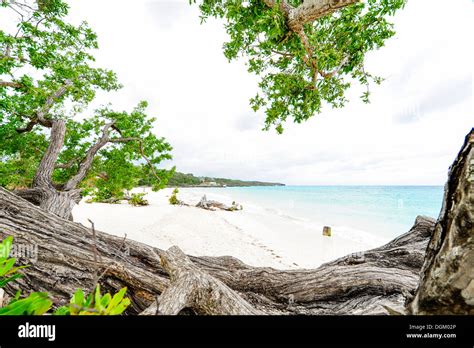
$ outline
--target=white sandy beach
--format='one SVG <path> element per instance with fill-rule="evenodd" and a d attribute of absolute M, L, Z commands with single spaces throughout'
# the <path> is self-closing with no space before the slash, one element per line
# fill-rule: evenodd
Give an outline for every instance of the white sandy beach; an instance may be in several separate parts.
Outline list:
<path fill-rule="evenodd" d="M 127 204 L 80 203 L 73 211 L 75 221 L 90 227 L 89 219 L 93 220 L 97 229 L 119 236 L 127 234 L 127 238 L 165 249 L 177 244 L 185 253 L 198 256 L 233 256 L 252 266 L 267 266 L 281 269 L 304 268 L 314 268 L 324 263 L 353 252 L 358 252 L 382 245 L 388 241 L 364 232 L 344 227 L 332 226 L 332 237 L 322 236 L 323 226 L 314 221 L 308 221 L 288 216 L 267 207 L 258 206 L 249 202 L 238 202 L 245 208 L 241 211 L 209 211 L 194 207 L 182 206 L 172 206 L 168 202 L 172 189 L 165 189 L 158 192 L 149 192 L 146 197 L 151 205 L 143 207 L 133 207 Z M 206 192 L 206 188 L 181 188 L 177 198 L 194 206 L 205 193 L 208 199 L 215 199 L 229 205 L 234 200 L 224 188 L 220 194 Z M 136 189 L 135 192 L 141 192 L 145 189 Z"/>

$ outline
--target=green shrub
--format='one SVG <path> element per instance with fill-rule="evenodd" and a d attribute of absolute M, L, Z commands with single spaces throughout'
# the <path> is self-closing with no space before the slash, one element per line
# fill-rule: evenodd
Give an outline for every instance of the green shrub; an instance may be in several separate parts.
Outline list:
<path fill-rule="evenodd" d="M 169 199 L 169 203 L 172 205 L 177 205 L 181 203 L 177 197 L 177 195 L 179 192 L 178 188 L 175 188 L 172 193 L 172 194 Z"/>
<path fill-rule="evenodd" d="M 95 191 L 91 192 L 92 202 L 96 202 L 101 203 L 101 202 L 114 203 L 118 203 L 123 199 L 125 195 L 122 191 L 112 191 L 109 187 L 105 186 L 106 187 L 98 187 Z"/>
<path fill-rule="evenodd" d="M 149 205 L 149 202 L 143 198 L 147 194 L 145 193 L 136 193 L 132 194 L 130 199 L 129 199 L 128 203 L 133 206 L 145 206 Z"/>

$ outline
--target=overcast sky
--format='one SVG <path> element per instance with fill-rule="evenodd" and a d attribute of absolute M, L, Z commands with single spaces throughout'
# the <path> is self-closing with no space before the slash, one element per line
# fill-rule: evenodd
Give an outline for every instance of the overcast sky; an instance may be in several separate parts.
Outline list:
<path fill-rule="evenodd" d="M 287 123 L 283 135 L 277 135 L 275 131 L 261 131 L 265 115 L 251 111 L 248 101 L 257 91 L 257 78 L 247 72 L 244 62 L 228 62 L 221 51 L 226 35 L 221 21 L 211 20 L 201 26 L 197 6 L 190 6 L 187 0 L 83 0 L 70 2 L 73 21 L 86 19 L 99 36 L 100 49 L 96 54 L 99 65 L 115 70 L 125 87 L 117 93 L 99 94 L 95 105 L 111 103 L 118 109 L 132 109 L 141 99 L 150 101 L 149 113 L 157 118 L 156 133 L 172 143 L 174 159 L 165 166 L 176 165 L 179 171 L 200 175 L 282 182 L 289 184 L 408 184 L 441 185 L 445 182 L 448 170 L 467 133 L 474 123 L 472 81 L 473 73 L 472 23 L 473 6 L 470 0 L 452 0 L 446 6 L 446 0 L 410 0 L 394 19 L 397 35 L 387 42 L 386 46 L 368 56 L 366 69 L 387 79 L 383 84 L 372 88 L 372 104 L 366 105 L 360 101 L 358 87 L 350 91 L 350 102 L 344 109 L 334 110 L 326 107 L 321 114 L 302 124 Z"/>

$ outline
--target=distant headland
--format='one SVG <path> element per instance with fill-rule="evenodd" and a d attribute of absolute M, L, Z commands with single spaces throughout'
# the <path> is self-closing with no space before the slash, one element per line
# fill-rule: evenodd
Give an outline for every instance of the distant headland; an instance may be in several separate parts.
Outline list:
<path fill-rule="evenodd" d="M 247 181 L 231 179 L 224 178 L 202 177 L 198 177 L 191 174 L 186 174 L 178 172 L 175 172 L 168 182 L 168 187 L 235 187 L 258 186 L 286 186 L 282 183 L 278 183 L 255 181 Z"/>

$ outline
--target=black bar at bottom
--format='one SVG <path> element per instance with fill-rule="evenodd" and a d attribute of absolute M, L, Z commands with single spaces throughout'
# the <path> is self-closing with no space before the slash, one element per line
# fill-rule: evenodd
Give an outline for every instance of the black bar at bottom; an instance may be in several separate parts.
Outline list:
<path fill-rule="evenodd" d="M 311 344 L 351 346 L 369 345 L 386 346 L 419 346 L 474 347 L 474 321 L 472 316 L 310 316 L 237 317 L 169 316 L 146 317 L 142 316 L 94 317 L 79 317 L 31 316 L 29 317 L 0 317 L 0 348 L 31 345 L 46 347 L 50 345 L 81 345 L 85 347 L 93 345 L 129 345 L 136 348 L 152 341 L 159 346 L 182 344 L 189 346 L 202 345 L 214 345 L 224 346 L 228 344 L 249 345 L 280 345 L 291 346 Z M 54 325 L 54 341 L 52 335 L 52 327 L 38 327 L 33 325 Z M 41 334 L 49 337 L 30 337 Z"/>

